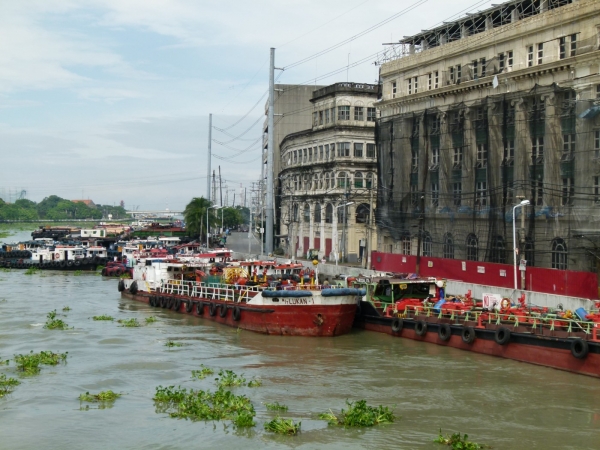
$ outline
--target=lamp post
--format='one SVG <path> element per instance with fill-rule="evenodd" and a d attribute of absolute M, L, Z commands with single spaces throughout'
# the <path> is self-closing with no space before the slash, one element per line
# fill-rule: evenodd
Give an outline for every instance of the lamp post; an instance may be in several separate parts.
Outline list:
<path fill-rule="evenodd" d="M 514 268 L 514 287 L 515 293 L 518 289 L 517 282 L 517 264 L 518 246 L 516 240 L 516 209 L 520 207 L 526 206 L 530 204 L 530 200 L 522 200 L 520 204 L 513 206 L 513 232 Z"/>
<path fill-rule="evenodd" d="M 350 205 L 354 204 L 354 202 L 348 202 L 344 204 L 336 207 L 339 208 L 344 208 L 343 213 L 343 227 L 341 247 L 342 247 L 342 255 L 345 255 L 346 247 L 346 242 L 345 244 L 346 236 L 346 207 Z M 339 257 L 336 257 L 336 266 L 338 265 L 338 261 Z M 337 223 L 336 226 L 337 228 Z M 335 255 L 338 256 L 340 255 Z"/>
<path fill-rule="evenodd" d="M 207 247 L 207 251 L 209 248 L 209 216 L 208 214 L 210 209 L 214 209 L 216 210 L 221 208 L 224 206 L 211 206 L 207 207 L 207 217 L 206 215 L 207 233 L 206 239 Z"/>

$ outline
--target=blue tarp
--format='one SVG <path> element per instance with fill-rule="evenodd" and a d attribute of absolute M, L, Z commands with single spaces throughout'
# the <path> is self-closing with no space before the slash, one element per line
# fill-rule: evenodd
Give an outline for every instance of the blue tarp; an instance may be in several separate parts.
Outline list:
<path fill-rule="evenodd" d="M 262 293 L 263 297 L 272 298 L 278 297 L 285 298 L 291 298 L 308 297 L 313 295 L 311 291 L 299 290 L 263 290 Z"/>
<path fill-rule="evenodd" d="M 344 288 L 340 288 L 338 289 L 322 289 L 321 293 L 323 297 L 342 296 L 346 296 L 350 295 L 355 296 L 362 296 L 366 295 L 366 289 Z"/>

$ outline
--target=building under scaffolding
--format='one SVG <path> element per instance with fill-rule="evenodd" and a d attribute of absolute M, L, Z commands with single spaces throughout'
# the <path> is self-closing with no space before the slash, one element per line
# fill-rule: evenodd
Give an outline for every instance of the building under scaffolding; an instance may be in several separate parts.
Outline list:
<path fill-rule="evenodd" d="M 600 255 L 600 26 L 598 0 L 522 0 L 508 2 L 402 40 L 388 49 L 381 65 L 382 98 L 378 106 L 382 115 L 377 123 L 378 157 L 378 195 L 377 204 L 378 248 L 380 252 L 513 264 L 513 226 L 517 231 L 517 245 L 528 266 L 596 272 Z M 530 205 L 517 208 L 513 219 L 513 207 L 526 198 Z"/>

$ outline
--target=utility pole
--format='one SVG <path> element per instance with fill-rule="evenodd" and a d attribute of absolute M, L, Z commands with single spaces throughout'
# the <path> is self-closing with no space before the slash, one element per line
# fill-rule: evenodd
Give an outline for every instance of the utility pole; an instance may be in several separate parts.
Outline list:
<path fill-rule="evenodd" d="M 210 186 L 211 164 L 211 154 L 212 132 L 212 112 L 209 116 L 209 120 L 208 141 L 208 149 L 207 172 L 207 189 L 206 196 L 207 194 L 207 199 L 210 203 L 211 197 Z"/>
<path fill-rule="evenodd" d="M 273 169 L 274 147 L 274 67 L 275 49 L 271 47 L 270 52 L 269 87 L 268 129 L 268 152 L 267 161 L 266 212 L 266 253 L 270 255 L 273 251 L 273 232 L 274 220 L 273 197 Z"/>
<path fill-rule="evenodd" d="M 212 176 L 212 197 L 213 203 L 216 196 L 216 174 L 214 170 L 213 169 Z"/>
<path fill-rule="evenodd" d="M 370 194 L 369 199 L 369 216 L 367 224 L 366 240 L 365 245 L 365 253 L 364 257 L 365 263 L 364 268 L 368 270 L 371 266 L 371 257 L 370 253 L 372 252 L 371 242 L 371 238 L 373 218 L 373 186 L 370 187 L 369 194 Z"/>
<path fill-rule="evenodd" d="M 220 165 L 218 166 L 219 172 L 219 182 L 220 200 L 220 205 L 223 205 L 222 187 L 222 181 L 221 174 Z"/>

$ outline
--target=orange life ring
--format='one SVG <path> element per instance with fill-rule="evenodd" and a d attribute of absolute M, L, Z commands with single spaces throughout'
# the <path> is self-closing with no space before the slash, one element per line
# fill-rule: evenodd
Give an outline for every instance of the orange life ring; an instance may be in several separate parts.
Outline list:
<path fill-rule="evenodd" d="M 509 310 L 511 306 L 511 302 L 509 298 L 503 298 L 500 305 L 500 309 L 504 312 Z"/>
<path fill-rule="evenodd" d="M 60 258 L 60 253 L 56 252 L 55 254 L 55 258 Z"/>

